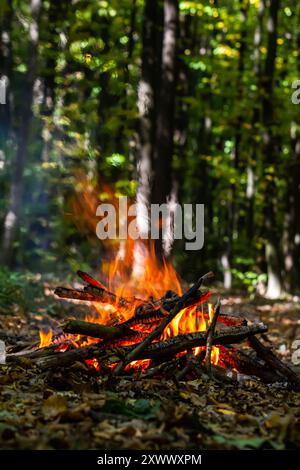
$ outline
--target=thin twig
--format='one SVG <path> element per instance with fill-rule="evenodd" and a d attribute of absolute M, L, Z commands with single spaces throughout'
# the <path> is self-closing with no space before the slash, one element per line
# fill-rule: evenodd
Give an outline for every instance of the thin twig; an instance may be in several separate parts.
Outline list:
<path fill-rule="evenodd" d="M 120 338 L 124 336 L 136 336 L 137 332 L 125 326 L 111 326 L 79 320 L 68 319 L 63 323 L 62 328 L 64 333 L 82 335 L 103 339 L 110 340 Z"/>
<path fill-rule="evenodd" d="M 214 315 L 208 330 L 207 333 L 206 351 L 205 360 L 206 368 L 209 375 L 211 376 L 211 356 L 213 339 L 216 325 L 219 313 L 220 313 L 221 303 L 219 298 L 216 307 L 214 310 Z"/>

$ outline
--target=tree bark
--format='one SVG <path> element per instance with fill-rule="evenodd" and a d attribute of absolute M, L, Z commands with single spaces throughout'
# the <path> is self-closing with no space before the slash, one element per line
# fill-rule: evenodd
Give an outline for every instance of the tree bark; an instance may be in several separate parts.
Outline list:
<path fill-rule="evenodd" d="M 242 109 L 240 107 L 243 97 L 243 80 L 247 47 L 247 34 L 248 2 L 240 1 L 241 27 L 238 53 L 237 88 L 236 104 L 237 112 L 234 123 L 235 127 L 234 145 L 232 155 L 232 166 L 236 173 L 235 182 L 230 185 L 230 199 L 228 202 L 228 220 L 226 224 L 227 229 L 226 240 L 227 238 L 226 249 L 221 258 L 222 267 L 224 272 L 224 289 L 231 289 L 232 285 L 232 276 L 231 271 L 232 261 L 234 254 L 234 233 L 238 233 L 238 196 L 237 185 L 239 184 L 238 179 L 238 175 L 241 157 L 242 135 L 244 118 Z"/>
<path fill-rule="evenodd" d="M 251 121 L 251 131 L 249 135 L 248 145 L 251 150 L 248 158 L 246 172 L 247 177 L 246 194 L 247 203 L 246 226 L 246 234 L 249 245 L 254 247 L 253 242 L 255 235 L 255 221 L 254 217 L 255 209 L 255 189 L 257 176 L 256 167 L 256 162 L 261 156 L 257 143 L 258 141 L 258 129 L 260 129 L 261 115 L 261 98 L 262 89 L 261 85 L 262 75 L 261 49 L 264 29 L 264 18 L 266 7 L 265 0 L 260 0 L 258 5 L 257 16 L 257 24 L 254 32 L 253 45 L 253 66 L 254 82 L 256 86 L 255 92 L 253 95 L 253 105 Z M 253 253 L 254 258 L 257 253 Z"/>
<path fill-rule="evenodd" d="M 4 95 L 6 103 L 4 104 L 0 104 L 0 149 L 5 150 L 10 133 L 11 123 L 10 124 L 11 116 L 10 89 L 12 70 L 12 58 L 11 35 L 12 19 L 13 15 L 12 0 L 7 0 L 6 3 L 3 14 L 0 19 L 0 78 L 5 85 Z"/>
<path fill-rule="evenodd" d="M 142 40 L 142 56 L 141 75 L 138 90 L 138 109 L 139 113 L 138 134 L 137 169 L 137 178 L 138 184 L 136 200 L 137 206 L 137 217 L 136 219 L 138 232 L 141 239 L 147 239 L 149 232 L 149 212 L 151 201 L 151 188 L 153 172 L 153 161 L 154 143 L 156 124 L 156 107 L 160 73 L 161 59 L 161 33 L 159 30 L 162 20 L 162 9 L 157 1 L 150 0 L 146 0 L 144 10 Z M 144 268 L 145 246 L 141 240 L 137 240 L 134 249 L 134 259 L 133 274 L 136 276 L 142 275 Z"/>
<path fill-rule="evenodd" d="M 300 215 L 299 211 L 300 203 L 300 132 L 299 130 L 300 122 L 297 109 L 291 124 L 291 131 L 290 129 L 291 140 L 292 160 L 287 170 L 289 175 L 286 199 L 285 225 L 283 245 L 284 253 L 284 264 L 286 275 L 286 289 L 291 292 L 300 286 L 300 270 L 298 261 L 300 258 Z M 298 6 L 298 12 L 295 16 L 295 26 L 296 32 L 294 40 L 294 49 L 297 50 L 297 65 L 298 77 L 300 77 L 300 32 L 299 28 L 300 14 L 300 10 Z M 297 11 L 297 3 L 296 0 L 293 4 L 295 13 Z"/>
<path fill-rule="evenodd" d="M 171 188 L 171 180 L 173 148 L 174 120 L 174 113 L 177 75 L 176 70 L 176 58 L 178 27 L 178 0 L 164 0 L 164 22 L 163 37 L 160 90 L 158 102 L 157 117 L 157 124 L 155 140 L 154 158 L 153 167 L 154 173 L 151 202 L 155 204 L 160 204 L 167 203 Z M 159 238 L 156 242 L 156 252 L 158 257 L 162 257 L 164 253 L 164 243 L 163 236 L 161 233 Z"/>
<path fill-rule="evenodd" d="M 275 65 L 277 49 L 277 39 L 278 35 L 277 28 L 280 0 L 271 0 L 267 22 L 267 52 L 264 70 L 261 83 L 263 92 L 262 105 L 263 145 L 263 153 L 265 160 L 265 170 L 264 174 L 265 182 L 265 202 L 264 211 L 265 225 L 264 229 L 265 235 L 265 257 L 267 265 L 268 279 L 266 297 L 271 298 L 278 298 L 282 291 L 280 267 L 280 261 L 279 242 L 275 217 L 276 191 L 274 173 L 270 172 L 276 161 L 276 136 L 273 131 L 274 123 L 274 112 L 273 93 L 275 73 Z"/>
<path fill-rule="evenodd" d="M 138 332 L 134 331 L 123 325 L 121 326 L 113 326 L 103 325 L 98 323 L 94 323 L 78 320 L 74 320 L 70 319 L 64 323 L 62 328 L 65 333 L 71 334 L 82 335 L 96 338 L 100 338 L 104 340 L 111 340 L 126 337 L 138 335 Z"/>
<path fill-rule="evenodd" d="M 24 170 L 27 158 L 32 116 L 33 89 L 36 76 L 38 52 L 39 34 L 39 22 L 42 5 L 42 0 L 31 0 L 30 6 L 31 20 L 29 32 L 28 69 L 24 81 L 24 87 L 22 95 L 22 107 L 20 111 L 20 122 L 17 140 L 17 147 L 15 161 L 13 171 L 11 188 L 9 202 L 4 224 L 4 230 L 2 248 L 2 261 L 8 265 L 12 265 L 14 244 L 16 240 L 18 227 L 22 209 L 23 183 Z"/>

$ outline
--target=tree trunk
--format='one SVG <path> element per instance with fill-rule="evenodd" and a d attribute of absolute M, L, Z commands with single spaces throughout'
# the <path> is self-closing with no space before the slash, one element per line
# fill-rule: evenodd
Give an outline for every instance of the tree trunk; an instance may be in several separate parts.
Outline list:
<path fill-rule="evenodd" d="M 176 72 L 176 56 L 178 25 L 178 0 L 164 0 L 164 22 L 163 37 L 160 90 L 158 101 L 157 114 L 157 121 L 155 141 L 153 168 L 154 175 L 151 201 L 155 204 L 160 204 L 167 203 L 171 188 L 171 181 L 173 146 L 174 122 L 174 113 L 177 75 Z M 161 233 L 159 239 L 155 242 L 157 255 L 160 259 L 164 253 L 164 241 Z"/>
<path fill-rule="evenodd" d="M 276 298 L 280 296 L 282 288 L 281 283 L 280 262 L 279 241 L 275 216 L 276 190 L 274 177 L 274 173 L 268 171 L 274 166 L 276 159 L 276 136 L 273 131 L 274 121 L 274 114 L 273 93 L 275 70 L 275 64 L 277 49 L 277 29 L 278 15 L 280 0 L 271 0 L 270 5 L 267 23 L 267 36 L 268 40 L 265 67 L 262 79 L 262 88 L 263 92 L 262 107 L 263 133 L 263 155 L 265 159 L 265 170 L 264 174 L 265 182 L 265 204 L 264 208 L 265 228 L 265 256 L 267 265 L 268 279 L 266 297 L 271 298 Z"/>
<path fill-rule="evenodd" d="M 260 120 L 260 109 L 261 77 L 262 72 L 261 61 L 261 50 L 263 31 L 263 22 L 265 10 L 265 0 L 260 0 L 258 5 L 257 24 L 254 34 L 253 68 L 256 86 L 258 91 L 254 97 L 254 103 L 252 119 L 251 135 L 249 144 L 251 148 L 251 153 L 247 165 L 247 179 L 246 196 L 248 204 L 247 217 L 247 235 L 249 243 L 252 244 L 254 236 L 254 219 L 255 197 L 255 178 L 256 180 L 255 167 L 258 158 L 257 149 L 257 126 Z"/>
<path fill-rule="evenodd" d="M 13 13 L 12 0 L 6 0 L 6 7 L 0 19 L 0 79 L 2 84 L 5 84 L 5 90 L 2 92 L 5 99 L 5 104 L 0 103 L 0 149 L 5 150 L 10 133 L 10 118 L 11 114 L 10 95 L 10 88 L 12 68 L 12 59 L 11 36 L 11 26 Z"/>
<path fill-rule="evenodd" d="M 4 263 L 10 265 L 13 260 L 13 250 L 17 235 L 17 231 L 22 210 L 23 182 L 24 169 L 27 158 L 32 116 L 33 88 L 36 76 L 39 35 L 39 21 L 42 4 L 42 0 L 31 0 L 30 6 L 31 20 L 29 31 L 28 69 L 24 81 L 24 85 L 20 115 L 20 122 L 17 140 L 17 147 L 9 201 L 8 208 L 4 223 L 4 229 L 2 249 L 2 259 Z"/>
<path fill-rule="evenodd" d="M 238 179 L 237 181 L 240 161 L 240 157 L 242 140 L 243 118 L 243 110 L 239 108 L 243 98 L 243 78 L 245 66 L 245 59 L 247 43 L 247 31 L 248 3 L 246 3 L 242 0 L 240 0 L 241 25 L 239 53 L 238 60 L 237 89 L 237 94 L 236 101 L 238 110 L 237 113 L 235 125 L 235 140 L 232 157 L 232 165 L 236 173 L 236 178 L 235 183 L 231 184 L 230 193 L 230 199 L 228 203 L 228 220 L 226 224 L 227 228 L 227 244 L 226 249 L 221 258 L 221 262 L 224 274 L 224 288 L 229 290 L 232 286 L 232 278 L 231 269 L 233 254 L 234 232 L 238 232 L 238 212 L 237 208 L 238 204 L 237 200 L 238 194 L 237 189 Z"/>
<path fill-rule="evenodd" d="M 46 56 L 44 72 L 42 77 L 43 83 L 43 93 L 41 109 L 40 113 L 43 119 L 43 128 L 41 129 L 42 147 L 41 155 L 39 157 L 42 166 L 46 166 L 49 162 L 53 139 L 52 133 L 53 127 L 53 114 L 55 107 L 56 92 L 57 90 L 55 81 L 56 75 L 56 67 L 59 50 L 59 38 L 58 29 L 60 25 L 61 17 L 62 13 L 67 14 L 67 9 L 63 5 L 58 11 L 55 0 L 50 0 L 47 15 L 49 24 L 47 32 L 44 32 L 45 37 L 41 37 L 41 41 L 47 40 L 51 47 Z M 36 245 L 43 254 L 49 249 L 51 238 L 51 225 L 49 222 L 49 208 L 51 199 L 53 196 L 49 182 L 47 170 L 41 172 L 36 181 L 36 198 L 33 202 L 38 211 L 33 214 L 29 230 L 33 233 L 36 232 Z M 38 269 L 45 265 L 45 255 L 39 257 L 35 256 L 34 267 Z"/>
<path fill-rule="evenodd" d="M 136 200 L 137 214 L 136 218 L 139 235 L 142 239 L 147 239 L 149 230 L 149 212 L 151 201 L 151 186 L 152 182 L 154 142 L 156 125 L 156 108 L 161 62 L 161 34 L 159 30 L 162 20 L 162 11 L 158 2 L 151 0 L 146 0 L 144 10 L 142 41 L 142 56 L 141 75 L 138 90 L 138 103 L 139 117 L 138 138 L 137 161 L 137 176 L 138 184 Z M 137 240 L 134 247 L 134 259 L 133 274 L 136 276 L 142 275 L 144 268 L 144 259 L 146 248 L 141 240 Z"/>
<path fill-rule="evenodd" d="M 290 166 L 286 169 L 289 175 L 287 189 L 286 200 L 285 223 L 283 241 L 285 276 L 285 287 L 290 292 L 300 287 L 300 270 L 299 266 L 300 250 L 300 215 L 299 211 L 300 203 L 300 133 L 299 128 L 300 122 L 296 111 L 294 117 L 291 123 L 291 138 L 292 160 Z M 295 17 L 295 28 L 296 32 L 293 43 L 294 49 L 297 50 L 297 64 L 298 78 L 300 75 L 300 33 L 299 29 L 300 13 L 300 8 L 297 9 L 297 1 L 293 2 L 293 10 L 296 12 Z"/>

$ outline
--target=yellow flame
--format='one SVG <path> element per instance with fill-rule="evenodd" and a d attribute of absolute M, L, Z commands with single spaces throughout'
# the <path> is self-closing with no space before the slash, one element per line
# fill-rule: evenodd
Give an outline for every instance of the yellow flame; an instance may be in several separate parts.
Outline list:
<path fill-rule="evenodd" d="M 52 329 L 50 329 L 50 330 L 46 332 L 42 330 L 39 331 L 40 341 L 39 348 L 46 347 L 47 347 L 51 344 L 53 333 Z"/>
<path fill-rule="evenodd" d="M 188 307 L 181 310 L 177 315 L 171 322 L 164 331 L 162 335 L 161 339 L 165 340 L 174 336 L 181 334 L 206 331 L 206 327 L 205 314 L 203 310 L 203 304 L 201 307 L 197 306 Z M 215 366 L 218 362 L 219 358 L 219 348 L 215 346 L 212 346 L 211 361 Z M 213 317 L 214 312 L 212 304 L 208 302 L 208 310 L 206 314 L 211 322 Z M 193 348 L 193 355 L 199 355 L 204 348 L 202 347 Z"/>

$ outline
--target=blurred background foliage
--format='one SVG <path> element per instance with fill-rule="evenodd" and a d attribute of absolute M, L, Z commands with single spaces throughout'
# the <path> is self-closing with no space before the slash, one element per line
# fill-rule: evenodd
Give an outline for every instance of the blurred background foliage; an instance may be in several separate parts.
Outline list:
<path fill-rule="evenodd" d="M 176 242 L 171 252 L 182 278 L 189 280 L 209 269 L 214 269 L 227 288 L 240 287 L 272 296 L 298 292 L 300 280 L 299 260 L 300 232 L 300 147 L 299 106 L 291 102 L 293 80 L 300 79 L 300 4 L 295 0 L 205 0 L 201 1 L 145 0 L 60 0 L 0 0 L 0 73 L 7 83 L 7 104 L 0 106 L 0 221 L 2 244 L 1 299 L 7 298 L 12 289 L 18 290 L 22 274 L 13 272 L 28 270 L 61 277 L 77 269 L 97 268 L 106 251 L 89 228 L 79 230 L 71 201 L 76 193 L 81 197 L 81 174 L 100 197 L 105 182 L 115 194 L 124 194 L 134 198 L 143 184 L 139 170 L 143 113 L 139 91 L 147 78 L 146 69 L 156 68 L 152 86 L 157 97 L 165 85 L 163 48 L 167 29 L 166 15 L 173 12 L 176 23 L 175 68 L 170 96 L 173 101 L 172 126 L 168 131 L 172 136 L 171 157 L 165 166 L 156 138 L 158 166 L 153 166 L 151 178 L 166 182 L 167 187 L 171 178 L 179 203 L 205 203 L 205 247 L 195 254 L 184 250 L 183 242 Z M 156 97 L 150 123 L 154 129 L 159 128 L 159 98 Z M 160 202 L 164 202 L 165 194 L 160 194 Z M 151 62 L 153 56 L 158 65 Z"/>

